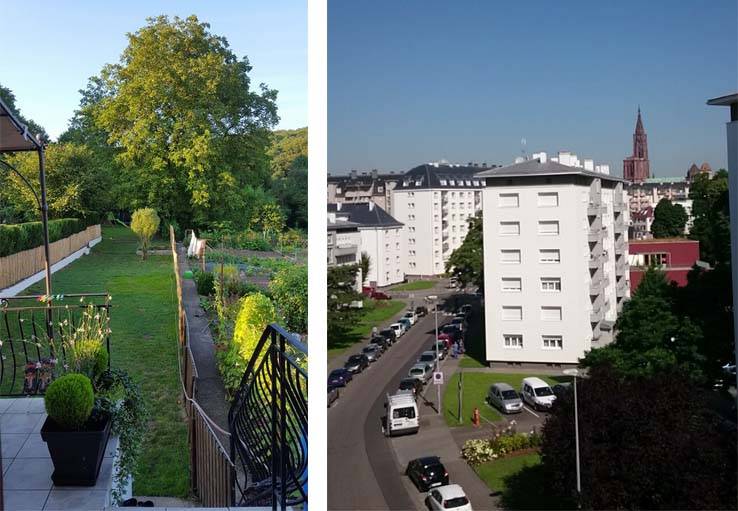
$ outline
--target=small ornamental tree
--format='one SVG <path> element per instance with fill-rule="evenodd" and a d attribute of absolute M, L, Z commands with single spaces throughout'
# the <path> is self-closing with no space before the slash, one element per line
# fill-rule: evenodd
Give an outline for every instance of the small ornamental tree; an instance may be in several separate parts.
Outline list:
<path fill-rule="evenodd" d="M 307 315 L 308 305 L 307 301 L 308 285 L 308 279 L 307 266 L 303 265 L 285 267 L 277 272 L 270 284 L 269 288 L 289 330 L 296 333 L 305 333 L 307 329 Z"/>
<path fill-rule="evenodd" d="M 159 216 L 155 210 L 151 208 L 143 208 L 135 211 L 132 216 L 131 227 L 134 233 L 138 236 L 142 253 L 142 259 L 146 261 L 148 247 L 151 239 L 158 230 L 160 222 Z"/>
<path fill-rule="evenodd" d="M 362 285 L 368 280 L 368 276 L 371 266 L 371 258 L 367 252 L 361 252 L 359 263 L 358 262 L 361 273 Z"/>
<path fill-rule="evenodd" d="M 651 232 L 655 238 L 679 237 L 684 236 L 684 231 L 688 216 L 683 206 L 673 203 L 668 199 L 665 198 L 660 200 L 654 210 L 654 220 L 651 226 Z"/>
<path fill-rule="evenodd" d="M 254 293 L 242 299 L 239 311 L 236 320 L 232 339 L 225 351 L 220 352 L 220 361 L 221 371 L 226 388 L 231 394 L 237 390 L 244 373 L 265 328 L 271 323 L 275 322 L 277 318 L 276 310 L 271 300 L 266 296 L 260 293 Z"/>

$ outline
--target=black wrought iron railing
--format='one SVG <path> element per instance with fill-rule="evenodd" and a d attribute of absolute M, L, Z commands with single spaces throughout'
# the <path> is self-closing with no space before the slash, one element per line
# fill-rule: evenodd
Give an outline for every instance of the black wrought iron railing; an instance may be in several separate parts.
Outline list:
<path fill-rule="evenodd" d="M 296 337 L 275 324 L 270 324 L 263 333 L 246 370 L 229 412 L 229 424 L 231 436 L 231 458 L 236 465 L 236 506 L 269 506 L 282 509 L 307 502 L 308 453 L 307 406 L 307 348 Z"/>
<path fill-rule="evenodd" d="M 17 396 L 43 394 L 48 385 L 58 373 L 63 372 L 70 359 L 70 355 L 67 351 L 67 334 L 82 321 L 82 315 L 90 306 L 98 310 L 104 309 L 109 319 L 110 309 L 109 296 L 103 293 L 56 295 L 50 301 L 44 295 L 29 295 L 6 298 L 0 298 L 0 396 Z M 106 334 L 105 347 L 108 353 L 108 367 L 110 367 L 110 335 Z"/>

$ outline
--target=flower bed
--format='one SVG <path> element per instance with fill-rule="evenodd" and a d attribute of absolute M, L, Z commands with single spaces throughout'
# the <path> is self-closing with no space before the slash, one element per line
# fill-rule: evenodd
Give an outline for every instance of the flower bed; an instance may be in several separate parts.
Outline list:
<path fill-rule="evenodd" d="M 534 431 L 526 433 L 520 433 L 514 432 L 510 426 L 508 429 L 489 438 L 467 440 L 462 449 L 462 456 L 469 464 L 473 466 L 488 462 L 492 460 L 516 454 L 526 454 L 536 451 L 540 445 L 541 441 L 541 434 Z"/>

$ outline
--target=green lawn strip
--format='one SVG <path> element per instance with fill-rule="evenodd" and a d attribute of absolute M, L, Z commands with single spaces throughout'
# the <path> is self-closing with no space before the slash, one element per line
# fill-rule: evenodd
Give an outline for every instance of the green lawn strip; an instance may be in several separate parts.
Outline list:
<path fill-rule="evenodd" d="M 459 367 L 464 368 L 483 368 L 487 366 L 481 362 L 477 359 L 471 356 L 467 353 L 463 355 L 459 363 Z"/>
<path fill-rule="evenodd" d="M 144 263 L 136 254 L 137 240 L 131 231 L 122 227 L 103 227 L 103 241 L 92 249 L 92 253 L 53 275 L 53 293 L 108 292 L 113 297 L 111 315 L 111 365 L 127 370 L 142 387 L 151 416 L 148 432 L 134 479 L 134 494 L 141 495 L 187 497 L 189 485 L 189 461 L 186 424 L 184 420 L 178 371 L 176 331 L 176 294 L 171 256 L 150 256 Z M 43 282 L 28 290 L 28 294 L 43 292 Z"/>
<path fill-rule="evenodd" d="M 363 308 L 361 314 L 354 327 L 339 339 L 329 339 L 328 344 L 328 360 L 340 355 L 350 346 L 361 340 L 370 337 L 372 327 L 377 326 L 394 316 L 406 307 L 405 302 L 398 300 L 377 300 L 365 299 Z"/>
<path fill-rule="evenodd" d="M 554 505 L 545 491 L 545 482 L 539 454 L 533 453 L 503 458 L 473 467 L 479 477 L 485 482 L 492 492 L 501 492 L 503 508 L 508 509 L 554 509 L 560 507 Z"/>
<path fill-rule="evenodd" d="M 431 289 L 436 285 L 437 281 L 435 280 L 416 280 L 408 283 L 400 284 L 396 286 L 391 288 L 392 291 L 413 291 Z"/>
<path fill-rule="evenodd" d="M 552 385 L 564 381 L 568 381 L 567 377 L 528 374 L 477 372 L 464 372 L 463 382 L 462 409 L 463 426 L 470 426 L 474 407 L 479 408 L 481 417 L 490 421 L 496 421 L 502 418 L 498 411 L 486 403 L 486 398 L 489 387 L 493 384 L 500 382 L 509 384 L 519 392 L 521 385 L 522 379 L 529 376 L 537 376 Z M 451 427 L 459 426 L 458 419 L 458 385 L 459 373 L 457 372 L 451 378 L 445 390 L 443 400 L 443 410 L 446 423 Z"/>

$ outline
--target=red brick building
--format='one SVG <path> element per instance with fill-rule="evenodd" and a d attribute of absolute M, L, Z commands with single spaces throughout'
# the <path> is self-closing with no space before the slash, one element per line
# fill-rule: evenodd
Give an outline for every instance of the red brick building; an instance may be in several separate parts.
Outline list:
<path fill-rule="evenodd" d="M 687 274 L 699 259 L 699 241 L 680 238 L 664 239 L 629 240 L 629 249 L 630 281 L 631 294 L 636 290 L 645 272 L 651 264 L 664 270 L 668 279 L 675 282 L 681 287 L 687 284 Z"/>

